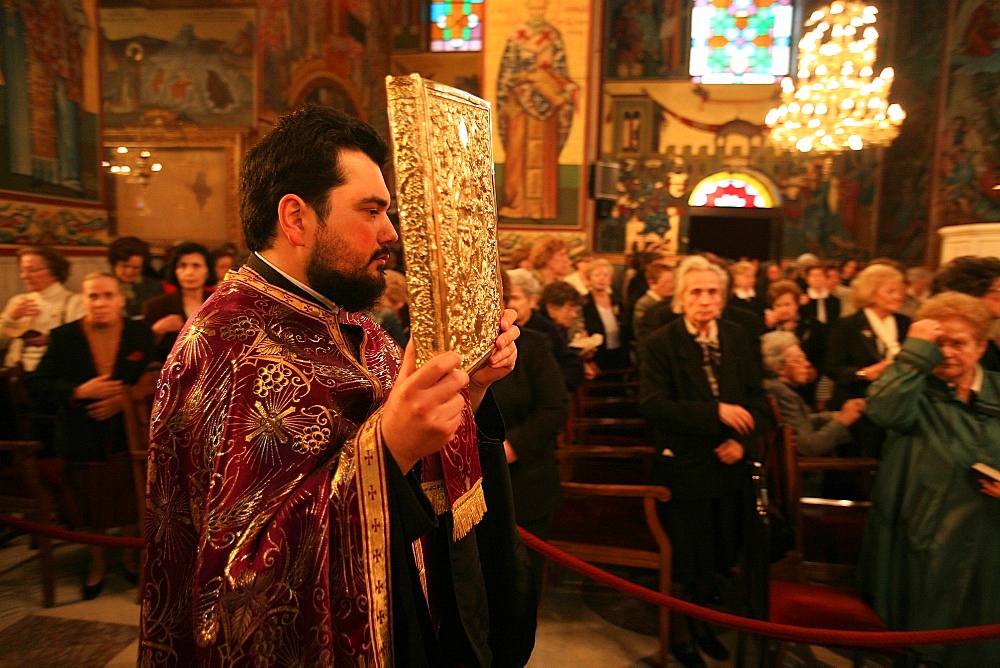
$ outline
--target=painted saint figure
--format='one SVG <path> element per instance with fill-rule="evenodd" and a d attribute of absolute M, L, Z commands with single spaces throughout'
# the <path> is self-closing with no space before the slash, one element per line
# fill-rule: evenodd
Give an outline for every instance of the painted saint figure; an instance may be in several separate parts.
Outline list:
<path fill-rule="evenodd" d="M 497 86 L 498 124 L 500 136 L 506 152 L 506 161 L 502 187 L 500 215 L 504 217 L 551 220 L 558 218 L 558 157 L 568 137 L 572 124 L 578 87 L 569 77 L 566 53 L 560 31 L 545 20 L 544 14 L 548 4 L 547 0 L 527 0 L 528 20 L 517 28 L 507 41 L 500 67 Z"/>

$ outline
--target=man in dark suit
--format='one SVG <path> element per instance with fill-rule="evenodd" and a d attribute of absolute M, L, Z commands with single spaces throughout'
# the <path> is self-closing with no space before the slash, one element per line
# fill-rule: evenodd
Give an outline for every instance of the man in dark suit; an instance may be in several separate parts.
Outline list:
<path fill-rule="evenodd" d="M 73 520 L 96 531 L 136 523 L 137 510 L 131 502 L 133 491 L 124 422 L 122 415 L 124 392 L 138 381 L 153 359 L 151 331 L 145 321 L 124 319 L 122 313 L 125 302 L 118 278 L 110 273 L 94 273 L 84 278 L 82 285 L 83 318 L 51 330 L 49 346 L 37 369 L 27 380 L 28 390 L 40 405 L 57 413 L 54 444 L 56 453 L 66 460 L 68 478 L 84 517 Z M 95 598 L 102 589 L 105 572 L 104 551 L 93 545 L 90 549 L 90 570 L 83 584 L 82 593 L 85 600 Z"/>
<path fill-rule="evenodd" d="M 672 502 L 661 507 L 674 548 L 674 595 L 703 603 L 711 596 L 715 577 L 735 564 L 749 476 L 744 458 L 754 450 L 766 407 L 756 343 L 740 325 L 720 319 L 725 298 L 728 276 L 725 270 L 701 256 L 690 256 L 678 268 L 674 304 L 679 317 L 651 333 L 643 343 L 640 370 L 640 409 L 650 428 L 660 453 L 654 471 L 655 482 L 672 488 Z M 683 623 L 686 617 L 672 614 L 671 651 L 684 666 L 704 666 L 698 648 L 716 660 L 724 661 L 729 655 L 706 624 L 695 622 Z"/>
<path fill-rule="evenodd" d="M 829 291 L 827 281 L 825 264 L 820 263 L 809 267 L 805 277 L 807 288 L 805 293 L 808 299 L 800 308 L 802 316 L 825 325 L 833 323 L 839 319 L 841 311 L 840 299 Z"/>

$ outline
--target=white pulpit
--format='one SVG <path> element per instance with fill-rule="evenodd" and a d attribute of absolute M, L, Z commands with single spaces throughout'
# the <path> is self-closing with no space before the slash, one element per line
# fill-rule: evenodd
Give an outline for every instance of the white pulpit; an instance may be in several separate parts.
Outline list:
<path fill-rule="evenodd" d="M 1000 257 L 1000 222 L 991 222 L 948 226 L 939 228 L 938 232 L 941 238 L 940 265 L 944 264 L 956 257 L 965 255 L 992 256 Z"/>

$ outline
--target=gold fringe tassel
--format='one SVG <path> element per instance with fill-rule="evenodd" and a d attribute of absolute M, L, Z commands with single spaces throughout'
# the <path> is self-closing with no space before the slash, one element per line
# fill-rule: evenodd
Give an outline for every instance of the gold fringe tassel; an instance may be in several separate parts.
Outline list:
<path fill-rule="evenodd" d="M 482 488 L 482 480 L 480 477 L 471 489 L 464 494 L 457 500 L 452 508 L 453 524 L 453 540 L 457 541 L 464 537 L 482 518 L 487 509 Z"/>
<path fill-rule="evenodd" d="M 437 515 L 443 515 L 450 510 L 453 518 L 453 540 L 457 541 L 464 537 L 482 518 L 487 509 L 482 488 L 482 480 L 480 477 L 471 489 L 464 493 L 455 503 L 453 507 L 450 506 L 445 484 L 443 480 L 422 483 L 421 487 L 431 504 L 434 511 Z"/>

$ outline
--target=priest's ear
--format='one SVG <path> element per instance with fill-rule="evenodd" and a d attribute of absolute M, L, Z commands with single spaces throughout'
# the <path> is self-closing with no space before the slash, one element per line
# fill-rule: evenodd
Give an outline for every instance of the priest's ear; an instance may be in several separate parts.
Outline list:
<path fill-rule="evenodd" d="M 306 230 L 309 217 L 315 217 L 314 211 L 297 195 L 293 194 L 286 194 L 279 201 L 277 209 L 278 217 L 278 234 L 287 239 L 292 246 L 299 247 L 304 246 L 307 234 Z"/>

